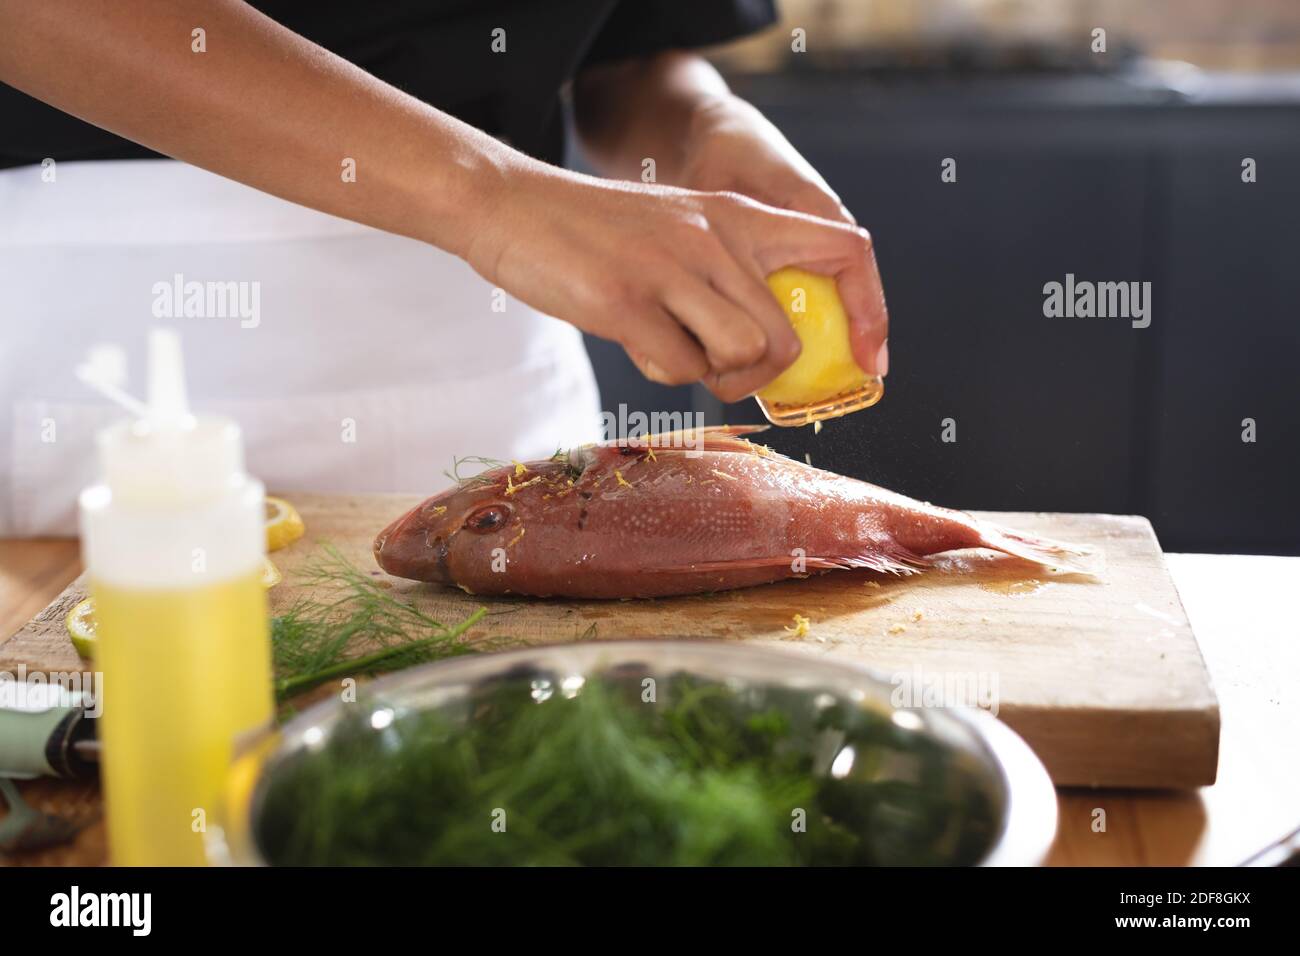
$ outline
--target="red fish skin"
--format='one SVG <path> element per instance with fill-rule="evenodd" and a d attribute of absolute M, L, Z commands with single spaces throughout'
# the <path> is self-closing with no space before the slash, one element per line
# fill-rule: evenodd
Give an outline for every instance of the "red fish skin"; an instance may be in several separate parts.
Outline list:
<path fill-rule="evenodd" d="M 924 556 L 954 549 L 991 546 L 987 529 L 970 515 L 920 502 L 867 483 L 813 468 L 744 441 L 724 438 L 696 454 L 632 440 L 577 449 L 565 460 L 549 460 L 496 469 L 425 501 L 389 526 L 374 542 L 379 566 L 395 576 L 458 586 L 471 593 L 590 598 L 638 598 L 717 591 L 787 579 L 838 567 L 866 567 L 903 574 L 926 565 Z"/>

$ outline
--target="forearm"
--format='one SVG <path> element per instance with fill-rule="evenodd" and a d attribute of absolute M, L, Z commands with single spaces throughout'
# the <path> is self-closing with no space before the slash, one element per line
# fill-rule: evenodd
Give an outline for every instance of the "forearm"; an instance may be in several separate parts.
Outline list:
<path fill-rule="evenodd" d="M 485 278 L 533 308 L 620 343 L 648 376 L 674 385 L 702 379 L 723 401 L 734 401 L 774 379 L 798 354 L 798 339 L 762 277 L 785 265 L 816 263 L 837 278 L 850 317 L 864 322 L 881 298 L 866 235 L 847 225 L 774 209 L 721 191 L 703 174 L 695 190 L 597 180 L 541 164 L 372 77 L 234 0 L 0 0 L 0 79 L 67 112 L 168 155 L 304 205 L 436 245 L 466 259 Z M 594 114 L 587 98 L 585 131 L 607 163 L 638 171 L 642 157 L 655 156 L 662 183 L 677 180 L 688 155 L 697 162 L 709 153 L 685 145 L 707 103 L 734 103 L 716 72 L 695 57 L 668 57 L 621 69 Z M 206 53 L 191 50 L 191 33 L 205 30 Z M 716 122 L 700 142 L 722 143 Z M 751 140 L 740 138 L 746 162 L 756 154 Z M 343 175 L 348 158 L 355 162 L 355 183 Z"/>
<path fill-rule="evenodd" d="M 469 126 L 401 92 L 270 20 L 239 0 L 98 2 L 91 0 L 0 0 L 0 80 L 60 109 L 155 150 L 292 201 L 385 230 L 423 240 L 464 257 L 476 221 L 493 202 L 511 168 L 535 163 Z M 207 52 L 192 52 L 191 31 L 200 27 L 205 31 Z M 344 159 L 355 160 L 355 181 L 345 181 Z"/>
<path fill-rule="evenodd" d="M 643 160 L 653 158 L 658 183 L 680 184 L 700 113 L 725 105 L 734 99 L 720 74 L 701 56 L 680 52 L 670 52 L 635 60 L 593 67 L 583 72 L 574 84 L 575 122 L 586 156 L 604 176 L 641 179 Z"/>

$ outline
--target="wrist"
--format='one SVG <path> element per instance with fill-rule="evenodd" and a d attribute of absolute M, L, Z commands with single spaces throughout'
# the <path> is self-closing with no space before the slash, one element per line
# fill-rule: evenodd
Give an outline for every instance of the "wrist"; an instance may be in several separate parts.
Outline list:
<path fill-rule="evenodd" d="M 517 197 L 523 181 L 537 168 L 545 165 L 472 128 L 463 127 L 450 139 L 443 133 L 418 154 L 423 159 L 407 180 L 417 186 L 408 198 L 413 222 L 408 234 L 478 266 L 471 260 L 484 238 L 495 233 L 513 198 Z"/>
<path fill-rule="evenodd" d="M 522 239 L 527 240 L 531 227 L 545 226 L 544 217 L 551 214 L 550 206 L 565 206 L 566 200 L 547 196 L 561 186 L 563 180 L 577 176 L 503 146 L 500 151 L 492 153 L 467 174 L 461 203 L 462 213 L 457 246 L 442 246 L 464 260 L 481 276 L 493 284 L 501 285 L 500 267 L 511 245 Z"/>

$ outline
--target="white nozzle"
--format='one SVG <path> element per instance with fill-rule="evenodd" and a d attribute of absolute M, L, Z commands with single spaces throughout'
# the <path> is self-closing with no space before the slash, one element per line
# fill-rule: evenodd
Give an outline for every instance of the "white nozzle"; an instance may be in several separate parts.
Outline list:
<path fill-rule="evenodd" d="M 75 373 L 80 380 L 150 425 L 185 425 L 191 422 L 186 392 L 183 362 L 179 335 L 173 330 L 155 329 L 150 332 L 148 364 L 148 405 L 123 391 L 126 378 L 126 360 L 124 351 L 118 346 L 102 345 L 92 348 L 85 361 L 76 367 Z"/>
<path fill-rule="evenodd" d="M 179 334 L 172 330 L 158 329 L 150 331 L 148 357 L 148 404 L 142 402 L 125 393 L 121 387 L 125 377 L 125 355 L 119 347 L 97 346 L 76 369 L 77 377 L 131 413 L 133 420 L 120 422 L 99 432 L 98 443 L 103 484 L 117 501 L 159 505 L 211 500 L 226 494 L 244 476 L 242 439 L 237 424 L 224 418 L 197 418 L 189 413 Z"/>
<path fill-rule="evenodd" d="M 148 392 L 149 416 L 153 422 L 174 424 L 186 420 L 189 414 L 185 383 L 184 368 L 179 334 L 172 330 L 154 329 L 150 331 L 149 345 Z"/>
<path fill-rule="evenodd" d="M 126 378 L 126 365 L 125 352 L 118 346 L 101 345 L 91 348 L 86 360 L 75 368 L 75 374 L 81 381 L 140 418 L 148 417 L 150 411 L 146 405 L 123 391 Z"/>

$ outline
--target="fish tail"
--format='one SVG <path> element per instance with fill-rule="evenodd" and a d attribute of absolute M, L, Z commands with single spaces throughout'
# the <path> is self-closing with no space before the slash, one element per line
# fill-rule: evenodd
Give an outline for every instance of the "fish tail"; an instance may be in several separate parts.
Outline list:
<path fill-rule="evenodd" d="M 1003 552 L 1060 571 L 1093 575 L 1098 574 L 1100 556 L 1090 548 L 1065 543 L 1027 534 L 992 523 L 980 522 L 978 527 L 981 534 L 982 546 Z"/>

